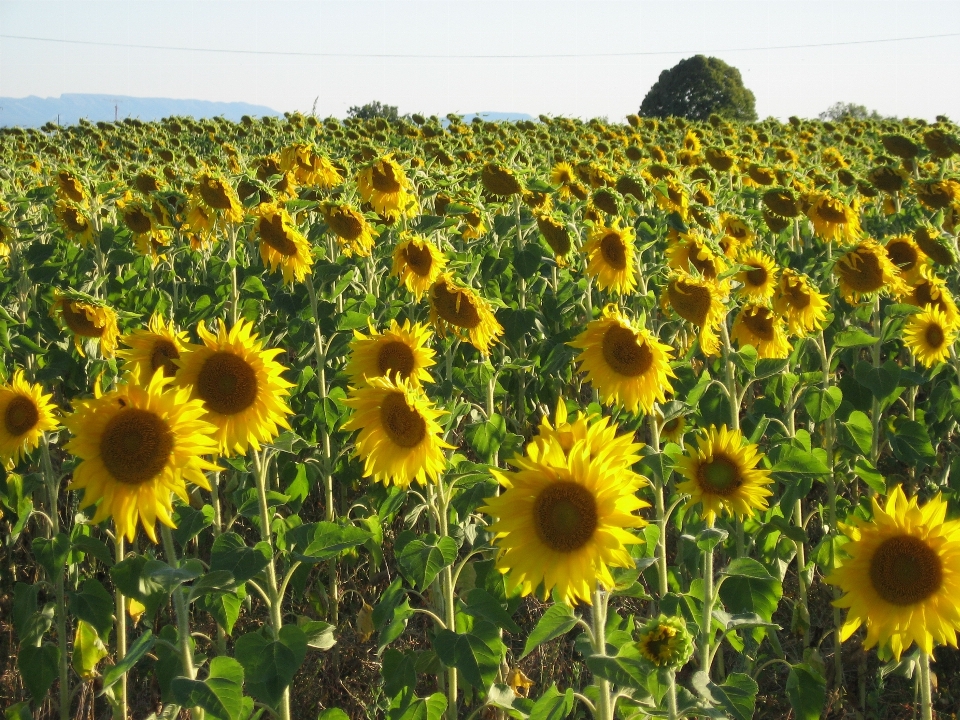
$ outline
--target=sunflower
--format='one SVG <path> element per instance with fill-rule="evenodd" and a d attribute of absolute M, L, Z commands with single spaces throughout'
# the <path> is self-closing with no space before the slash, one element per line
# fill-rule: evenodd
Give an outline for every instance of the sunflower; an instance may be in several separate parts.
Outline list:
<path fill-rule="evenodd" d="M 960 313 L 951 293 L 946 287 L 943 279 L 923 266 L 920 275 L 913 283 L 904 297 L 904 302 L 922 308 L 930 304 L 940 310 L 946 318 L 948 323 L 955 324 L 960 320 Z"/>
<path fill-rule="evenodd" d="M 728 172 L 733 168 L 736 161 L 736 157 L 725 150 L 717 147 L 707 147 L 704 153 L 705 160 L 712 168 L 718 172 Z"/>
<path fill-rule="evenodd" d="M 80 204 L 86 203 L 88 199 L 87 193 L 79 179 L 68 171 L 64 170 L 57 173 L 56 178 L 56 190 L 57 194 L 61 199 Z"/>
<path fill-rule="evenodd" d="M 921 312 L 911 315 L 907 320 L 903 330 L 904 343 L 918 361 L 927 368 L 949 359 L 951 347 L 957 339 L 958 329 L 953 323 L 949 322 L 946 315 L 937 308 L 928 304 Z"/>
<path fill-rule="evenodd" d="M 785 187 L 775 187 L 764 192 L 762 199 L 765 207 L 778 216 L 784 218 L 793 218 L 801 213 L 800 205 L 792 189 Z"/>
<path fill-rule="evenodd" d="M 705 355 L 712 356 L 718 354 L 720 345 L 718 333 L 725 316 L 723 301 L 724 291 L 718 284 L 710 280 L 695 277 L 683 271 L 674 273 L 668 282 L 666 290 L 661 294 L 661 305 L 665 311 L 671 309 L 683 319 L 700 328 L 700 346 Z"/>
<path fill-rule="evenodd" d="M 679 180 L 671 176 L 665 176 L 662 181 L 652 185 L 652 192 L 659 207 L 665 211 L 677 213 L 683 221 L 687 221 L 689 209 L 689 194 Z"/>
<path fill-rule="evenodd" d="M 329 189 L 341 185 L 344 179 L 328 158 L 318 152 L 312 144 L 297 143 L 283 149 L 280 154 L 280 169 L 284 172 L 292 172 L 295 180 L 299 184 L 319 187 L 323 189 Z"/>
<path fill-rule="evenodd" d="M 92 243 L 94 239 L 94 226 L 84 211 L 76 204 L 65 202 L 58 202 L 54 208 L 54 212 L 69 239 L 75 240 L 82 246 L 86 246 Z"/>
<path fill-rule="evenodd" d="M 411 218 L 418 212 L 417 198 L 411 193 L 412 185 L 399 165 L 389 153 L 362 169 L 357 179 L 357 186 L 362 198 L 372 206 L 377 213 L 403 215 Z"/>
<path fill-rule="evenodd" d="M 238 224 L 242 222 L 244 217 L 243 209 L 239 201 L 236 191 L 225 178 L 220 175 L 202 172 L 196 178 L 194 191 L 191 195 L 191 207 L 200 208 L 206 216 L 211 217 L 219 214 L 226 222 Z M 195 214 L 191 210 L 190 217 Z M 193 226 L 192 220 L 187 221 Z"/>
<path fill-rule="evenodd" d="M 487 233 L 488 228 L 483 216 L 478 209 L 474 208 L 462 215 L 464 222 L 462 226 L 461 235 L 464 240 L 478 239 Z"/>
<path fill-rule="evenodd" d="M 619 403 L 632 412 L 651 413 L 655 402 L 666 402 L 665 393 L 673 391 L 669 378 L 676 377 L 669 365 L 673 349 L 661 343 L 645 328 L 639 327 L 619 311 L 615 305 L 611 304 L 604 309 L 602 317 L 588 323 L 584 331 L 568 344 L 583 351 L 578 360 L 578 370 L 586 373 L 588 379 L 608 404 Z"/>
<path fill-rule="evenodd" d="M 625 462 L 619 468 L 620 472 L 632 473 L 633 458 L 643 446 L 634 442 L 634 436 L 630 433 L 618 434 L 619 427 L 607 417 L 596 414 L 587 414 L 580 412 L 571 420 L 568 415 L 565 402 L 561 396 L 557 403 L 552 424 L 545 416 L 538 427 L 538 433 L 526 447 L 527 456 L 535 461 L 549 451 L 548 445 L 552 442 L 559 444 L 564 453 L 569 453 L 578 441 L 585 441 L 590 457 L 598 457 L 606 452 Z"/>
<path fill-rule="evenodd" d="M 572 247 L 569 230 L 563 220 L 553 215 L 537 214 L 537 227 L 554 254 L 557 265 L 562 267 L 566 265 L 566 258 Z"/>
<path fill-rule="evenodd" d="M 702 514 L 708 523 L 712 523 L 720 512 L 738 516 L 742 519 L 753 515 L 754 510 L 765 510 L 768 505 L 766 498 L 773 494 L 766 486 L 773 482 L 768 470 L 755 467 L 763 457 L 756 445 L 747 443 L 739 430 L 730 430 L 724 425 L 718 429 L 715 425 L 703 430 L 696 439 L 696 446 L 689 443 L 685 444 L 685 453 L 677 465 L 677 471 L 686 479 L 675 487 L 679 493 L 691 495 L 686 507 L 701 503 Z"/>
<path fill-rule="evenodd" d="M 558 162 L 553 167 L 550 174 L 550 183 L 557 187 L 557 192 L 563 200 L 569 199 L 572 195 L 571 187 L 578 182 L 573 168 L 568 162 Z"/>
<path fill-rule="evenodd" d="M 685 664 L 693 653 L 693 640 L 682 617 L 661 615 L 651 619 L 639 629 L 636 646 L 641 656 L 657 668 L 678 668 Z"/>
<path fill-rule="evenodd" d="M 44 395 L 41 385 L 28 383 L 24 378 L 22 369 L 14 372 L 12 380 L 0 387 L 0 462 L 9 469 L 13 468 L 22 458 L 39 445 L 44 432 L 54 430 L 58 424 L 55 414 L 56 408 L 50 401 L 52 394 Z"/>
<path fill-rule="evenodd" d="M 351 348 L 351 356 L 344 369 L 352 386 L 365 386 L 367 378 L 382 377 L 392 378 L 398 376 L 415 388 L 424 383 L 434 382 L 427 369 L 435 364 L 435 351 L 427 346 L 430 333 L 429 327 L 420 323 L 412 324 L 407 319 L 402 326 L 392 319 L 389 329 L 380 334 L 371 326 L 369 336 L 355 330 Z"/>
<path fill-rule="evenodd" d="M 254 232 L 260 239 L 260 252 L 263 263 L 269 266 L 272 271 L 281 268 L 285 284 L 290 284 L 295 280 L 301 283 L 311 271 L 312 259 L 310 246 L 306 239 L 296 228 L 291 217 L 285 208 L 275 203 L 262 203 L 251 213 L 257 218 L 254 224 Z"/>
<path fill-rule="evenodd" d="M 462 340 L 467 340 L 484 355 L 488 355 L 491 346 L 503 332 L 503 328 L 496 319 L 488 303 L 473 290 L 456 284 L 449 273 L 442 273 L 430 288 L 429 297 L 431 312 L 430 321 L 442 337 L 449 329 Z"/>
<path fill-rule="evenodd" d="M 489 193 L 499 198 L 507 198 L 514 195 L 520 194 L 523 188 L 513 172 L 503 165 L 491 162 L 483 166 L 480 179 L 484 189 Z"/>
<path fill-rule="evenodd" d="M 740 245 L 752 245 L 756 238 L 756 234 L 750 226 L 741 218 L 736 215 L 729 213 L 724 213 L 719 216 L 719 221 L 724 234 L 734 237 Z"/>
<path fill-rule="evenodd" d="M 121 337 L 120 341 L 131 349 L 118 350 L 117 355 L 136 367 L 142 380 L 149 382 L 156 371 L 162 368 L 165 377 L 174 377 L 179 369 L 176 362 L 186 350 L 188 345 L 186 332 L 177 331 L 172 319 L 168 325 L 161 315 L 155 313 L 149 320 L 147 330 L 138 329 Z"/>
<path fill-rule="evenodd" d="M 58 291 L 50 311 L 51 317 L 59 318 L 62 325 L 70 329 L 74 336 L 74 346 L 83 357 L 82 338 L 90 338 L 99 340 L 101 355 L 107 359 L 114 356 L 119 335 L 116 312 L 111 308 L 101 304 L 91 297 L 70 291 L 62 293 Z"/>
<path fill-rule="evenodd" d="M 374 241 L 378 236 L 377 231 L 370 226 L 363 214 L 347 204 L 328 202 L 320 205 L 320 211 L 325 221 L 336 236 L 346 255 L 355 254 L 359 257 L 365 257 L 370 256 L 374 245 Z"/>
<path fill-rule="evenodd" d="M 740 311 L 734 321 L 731 332 L 731 336 L 741 348 L 747 345 L 753 346 L 757 351 L 759 358 L 773 358 L 782 359 L 788 356 L 792 348 L 786 336 L 786 330 L 783 319 L 766 306 L 755 303 L 747 303 Z"/>
<path fill-rule="evenodd" d="M 445 414 L 436 408 L 423 392 L 403 379 L 379 377 L 367 378 L 366 386 L 352 389 L 344 403 L 356 411 L 342 427 L 346 430 L 358 430 L 355 453 L 364 461 L 364 476 L 387 485 L 394 484 L 405 489 L 415 480 L 421 484 L 435 482 L 447 464 L 443 451 L 454 447 L 441 440 L 442 428 L 436 420 Z"/>
<path fill-rule="evenodd" d="M 447 260 L 444 254 L 424 236 L 404 231 L 400 233 L 400 241 L 395 247 L 393 254 L 393 264 L 391 274 L 399 276 L 401 284 L 418 300 L 432 285 L 444 270 Z"/>
<path fill-rule="evenodd" d="M 538 449 L 538 458 L 514 458 L 516 472 L 502 472 L 491 468 L 491 473 L 506 490 L 498 496 L 489 498 L 480 510 L 496 518 L 487 530 L 494 533 L 499 550 L 496 562 L 498 569 L 507 575 L 507 586 L 527 595 L 541 588 L 544 598 L 553 590 L 567 603 L 590 602 L 597 586 L 612 588 L 614 583 L 608 567 L 633 567 L 634 563 L 627 546 L 642 542 L 626 529 L 645 526 L 645 521 L 634 513 L 648 505 L 634 494 L 645 481 L 637 474 L 622 475 L 618 470 L 639 459 L 635 454 L 625 458 L 621 451 L 592 456 L 588 442 L 580 439 L 566 454 L 554 438 Z"/>
<path fill-rule="evenodd" d="M 637 271 L 635 259 L 635 231 L 631 226 L 621 228 L 619 219 L 615 219 L 611 226 L 601 223 L 594 226 L 584 247 L 588 257 L 587 274 L 597 278 L 597 287 L 601 290 L 609 289 L 613 292 L 620 294 L 630 293 L 637 285 Z"/>
<path fill-rule="evenodd" d="M 855 200 L 852 206 L 826 192 L 816 191 L 807 198 L 809 206 L 806 212 L 814 227 L 815 232 L 821 239 L 838 243 L 855 242 L 861 233 L 859 215 Z"/>
<path fill-rule="evenodd" d="M 925 254 L 910 235 L 900 235 L 889 239 L 884 247 L 888 257 L 900 272 L 902 277 L 909 283 L 917 277 L 920 272 L 920 267 L 925 263 Z"/>
<path fill-rule="evenodd" d="M 873 519 L 869 521 L 854 516 L 854 525 L 842 528 L 852 541 L 843 546 L 843 553 L 849 557 L 826 578 L 827 582 L 838 586 L 845 594 L 833 604 L 850 609 L 840 633 L 841 641 L 848 639 L 864 622 L 868 628 L 864 648 L 870 648 L 878 644 L 889 648 L 896 659 L 915 642 L 927 654 L 932 653 L 934 645 L 957 645 L 956 633 L 960 626 L 960 606 L 956 603 L 960 594 L 960 521 L 946 521 L 947 503 L 938 495 L 920 508 L 916 497 L 907 499 L 901 487 L 897 485 L 889 495 L 883 508 L 876 497 L 872 498 Z"/>
<path fill-rule="evenodd" d="M 803 336 L 821 328 L 826 319 L 828 304 L 825 295 L 820 293 L 811 285 L 808 277 L 786 268 L 782 273 L 773 301 L 773 310 L 787 320 L 788 332 L 792 335 Z"/>
<path fill-rule="evenodd" d="M 864 297 L 871 296 L 880 291 L 884 291 L 898 297 L 908 292 L 908 288 L 901 278 L 897 267 L 893 264 L 882 246 L 872 239 L 865 239 L 837 260 L 834 271 L 839 277 L 839 287 L 841 295 L 851 304 L 859 303 Z"/>
<path fill-rule="evenodd" d="M 922 252 L 936 263 L 946 266 L 956 265 L 958 261 L 956 246 L 937 229 L 929 226 L 920 226 L 914 230 L 913 239 Z"/>
<path fill-rule="evenodd" d="M 697 231 L 693 230 L 679 234 L 679 240 L 669 245 L 666 252 L 669 266 L 673 270 L 688 271 L 691 266 L 707 279 L 714 280 L 726 269 L 726 263 L 722 256 L 716 254 L 708 245 L 705 237 Z"/>
<path fill-rule="evenodd" d="M 686 419 L 684 415 L 678 415 L 667 421 L 661 423 L 660 432 L 660 437 L 668 442 L 679 444 L 681 441 L 687 429 Z M 659 415 L 658 420 L 663 418 Z"/>
<path fill-rule="evenodd" d="M 741 283 L 741 287 L 737 291 L 740 296 L 751 300 L 763 301 L 769 299 L 775 292 L 777 285 L 777 276 L 778 270 L 773 258 L 758 250 L 753 250 L 740 253 L 738 260 L 739 264 L 748 267 L 736 275 L 736 279 Z"/>
<path fill-rule="evenodd" d="M 924 207 L 933 211 L 946 209 L 960 200 L 960 182 L 953 179 L 926 179 L 914 181 L 914 187 L 917 198 Z"/>
<path fill-rule="evenodd" d="M 200 456 L 216 453 L 215 427 L 203 420 L 204 410 L 201 401 L 190 399 L 190 389 L 164 390 L 170 380 L 157 371 L 145 388 L 136 382 L 121 385 L 109 393 L 101 394 L 98 383 L 94 400 L 75 401 L 76 411 L 64 419 L 64 424 L 74 437 L 64 447 L 82 461 L 74 470 L 71 488 L 84 490 L 81 507 L 89 507 L 100 501 L 92 522 L 96 524 L 112 516 L 119 534 L 133 541 L 139 519 L 150 539 L 156 544 L 155 524 L 157 519 L 173 528 L 171 494 L 175 493 L 185 502 L 189 501 L 185 480 L 205 489 L 211 489 L 202 471 L 221 469 Z"/>
<path fill-rule="evenodd" d="M 203 401 L 207 420 L 216 426 L 215 436 L 221 455 L 245 454 L 249 446 L 259 451 L 261 443 L 271 442 L 279 433 L 279 427 L 290 429 L 285 416 L 292 413 L 284 401 L 293 385 L 280 377 L 285 368 L 274 359 L 284 351 L 280 349 L 262 350 L 262 344 L 252 332 L 254 323 L 240 321 L 228 332 L 221 322 L 217 334 L 211 333 L 201 320 L 196 331 L 205 344 L 190 346 L 177 363 L 180 367 L 177 377 L 177 384 L 192 387 L 191 397 Z"/>

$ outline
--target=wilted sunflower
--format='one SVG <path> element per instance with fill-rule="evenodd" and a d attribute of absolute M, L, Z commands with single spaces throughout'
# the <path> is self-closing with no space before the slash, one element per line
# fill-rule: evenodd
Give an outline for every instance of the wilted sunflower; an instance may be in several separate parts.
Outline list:
<path fill-rule="evenodd" d="M 22 458 L 39 445 L 45 431 L 54 430 L 58 424 L 55 414 L 57 409 L 50 401 L 52 394 L 43 394 L 43 388 L 38 384 L 32 384 L 25 380 L 23 370 L 17 369 L 10 381 L 0 387 L 0 462 L 9 469 L 13 468 Z"/>
<path fill-rule="evenodd" d="M 677 471 L 686 479 L 677 485 L 677 492 L 691 495 L 686 507 L 701 503 L 703 516 L 711 525 L 717 514 L 722 512 L 742 518 L 752 516 L 755 510 L 765 510 L 772 493 L 766 486 L 773 482 L 768 470 L 756 467 L 763 456 L 756 445 L 747 443 L 739 430 L 730 430 L 724 425 L 718 429 L 714 425 L 702 430 L 696 439 L 696 446 L 689 443 L 685 444 L 685 453 L 677 465 Z"/>
<path fill-rule="evenodd" d="M 429 327 L 420 323 L 412 324 L 407 319 L 402 326 L 392 319 L 389 329 L 381 333 L 371 326 L 369 335 L 365 335 L 356 330 L 351 345 L 351 356 L 344 369 L 352 385 L 358 387 L 366 384 L 366 378 L 383 377 L 393 378 L 398 376 L 414 387 L 434 381 L 426 368 L 435 365 L 435 351 L 427 346 L 431 334 Z"/>
<path fill-rule="evenodd" d="M 818 292 L 811 284 L 808 277 L 786 268 L 782 273 L 773 302 L 773 307 L 776 313 L 784 317 L 788 326 L 788 331 L 791 335 L 802 336 L 821 328 L 826 318 L 826 311 L 829 306 L 824 295 Z"/>
<path fill-rule="evenodd" d="M 498 569 L 506 574 L 508 588 L 519 588 L 524 596 L 541 589 L 545 598 L 553 589 L 567 603 L 590 602 L 598 585 L 608 589 L 614 586 L 609 567 L 632 567 L 634 563 L 627 546 L 641 542 L 626 528 L 639 528 L 646 524 L 635 512 L 648 505 L 634 494 L 645 480 L 636 474 L 623 475 L 617 470 L 632 463 L 616 451 L 592 457 L 588 442 L 580 439 L 566 454 L 554 438 L 538 448 L 538 459 L 518 457 L 511 462 L 519 469 L 513 472 L 490 471 L 505 489 L 498 497 L 488 498 L 481 510 L 497 519 L 487 528 L 494 534 L 499 551 L 496 562 Z"/>
<path fill-rule="evenodd" d="M 940 265 L 949 266 L 956 265 L 958 261 L 957 250 L 954 242 L 935 228 L 928 226 L 920 226 L 914 230 L 913 239 L 922 252 Z"/>
<path fill-rule="evenodd" d="M 94 400 L 74 401 L 76 411 L 65 418 L 63 423 L 74 437 L 64 447 L 82 461 L 74 470 L 71 488 L 84 490 L 81 508 L 100 502 L 92 522 L 96 524 L 112 516 L 118 533 L 133 541 L 139 519 L 150 539 L 156 543 L 155 524 L 157 519 L 173 528 L 171 495 L 175 493 L 185 502 L 189 501 L 185 485 L 187 480 L 204 489 L 211 489 L 202 471 L 221 469 L 200 456 L 216 453 L 215 428 L 201 418 L 205 415 L 201 402 L 189 398 L 190 389 L 167 390 L 165 385 L 171 381 L 158 371 L 145 388 L 138 383 L 124 384 L 103 395 L 96 385 Z"/>
<path fill-rule="evenodd" d="M 682 617 L 675 617 L 662 615 L 652 618 L 640 628 L 636 645 L 641 656 L 657 668 L 678 668 L 685 664 L 693 653 L 693 640 Z"/>
<path fill-rule="evenodd" d="M 243 209 L 239 201 L 236 191 L 223 176 L 206 172 L 202 172 L 196 177 L 194 190 L 191 196 L 191 207 L 200 208 L 206 216 L 211 217 L 218 215 L 226 222 L 238 224 L 242 222 L 244 217 Z M 193 213 L 190 211 L 191 221 L 191 226 Z"/>
<path fill-rule="evenodd" d="M 398 276 L 402 285 L 418 300 L 432 285 L 443 271 L 447 262 L 445 255 L 425 237 L 404 231 L 400 236 L 400 242 L 394 247 L 392 274 Z"/>
<path fill-rule="evenodd" d="M 604 309 L 602 317 L 588 323 L 585 330 L 569 345 L 582 350 L 578 362 L 578 370 L 586 373 L 588 379 L 607 404 L 619 403 L 632 412 L 651 413 L 655 402 L 666 402 L 666 392 L 673 392 L 669 378 L 676 377 L 669 365 L 673 352 L 670 347 L 661 343 L 645 328 L 639 327 L 619 311 L 615 305 L 611 304 Z"/>
<path fill-rule="evenodd" d="M 180 368 L 176 380 L 179 385 L 192 387 L 192 397 L 201 400 L 206 411 L 205 419 L 216 426 L 215 437 L 219 444 L 219 452 L 225 455 L 244 454 L 250 446 L 259 451 L 261 443 L 270 442 L 279 434 L 279 427 L 290 429 L 285 416 L 292 413 L 284 400 L 293 385 L 280 377 L 285 368 L 274 360 L 283 349 L 262 350 L 262 344 L 252 332 L 254 323 L 240 321 L 228 332 L 221 321 L 217 334 L 210 333 L 202 320 L 196 329 L 204 345 L 191 345 L 178 362 Z"/>
<path fill-rule="evenodd" d="M 671 269 L 688 272 L 691 266 L 707 279 L 714 280 L 727 268 L 726 263 L 722 256 L 716 254 L 709 246 L 704 236 L 694 229 L 685 233 L 681 233 L 678 240 L 667 247 L 667 253 L 668 265 Z"/>
<path fill-rule="evenodd" d="M 566 265 L 566 257 L 572 248 L 569 230 L 563 220 L 553 215 L 545 215 L 539 214 L 537 218 L 538 229 L 554 253 L 557 264 L 562 267 Z"/>
<path fill-rule="evenodd" d="M 635 259 L 635 230 L 629 226 L 621 228 L 619 218 L 609 226 L 601 223 L 594 226 L 584 247 L 588 257 L 587 273 L 597 279 L 597 287 L 601 290 L 608 290 L 620 294 L 630 293 L 637 285 L 637 269 Z"/>
<path fill-rule="evenodd" d="M 851 541 L 843 546 L 843 553 L 849 557 L 826 578 L 827 582 L 838 586 L 845 594 L 833 604 L 850 609 L 840 633 L 841 641 L 848 639 L 864 622 L 868 628 L 864 647 L 868 649 L 878 644 L 888 647 L 897 660 L 915 641 L 923 652 L 931 654 L 935 645 L 957 645 L 956 633 L 960 626 L 960 606 L 956 603 L 960 594 L 960 521 L 946 521 L 947 503 L 939 494 L 920 508 L 916 497 L 907 499 L 901 487 L 897 485 L 888 496 L 885 507 L 872 497 L 873 519 L 868 521 L 853 515 L 853 525 L 842 528 Z"/>
<path fill-rule="evenodd" d="M 369 224 L 363 214 L 347 204 L 330 202 L 321 204 L 320 211 L 325 221 L 336 236 L 340 245 L 348 255 L 355 254 L 359 257 L 365 257 L 370 256 L 378 233 Z"/>
<path fill-rule="evenodd" d="M 307 274 L 311 274 L 312 257 L 309 243 L 295 226 L 291 217 L 286 209 L 275 203 L 261 203 L 252 213 L 256 218 L 254 225 L 254 232 L 260 239 L 260 253 L 263 263 L 273 271 L 280 267 L 286 285 L 294 281 L 303 282 Z"/>
<path fill-rule="evenodd" d="M 782 359 L 788 356 L 792 348 L 787 338 L 784 321 L 767 306 L 754 303 L 747 303 L 741 309 L 734 321 L 731 332 L 731 338 L 736 341 L 741 348 L 747 345 L 753 346 L 757 351 L 759 358 L 771 358 Z"/>
<path fill-rule="evenodd" d="M 421 484 L 435 482 L 445 467 L 447 461 L 442 450 L 454 447 L 441 440 L 442 428 L 436 420 L 445 414 L 442 410 L 438 410 L 422 391 L 405 380 L 369 377 L 367 386 L 352 389 L 344 403 L 356 411 L 342 427 L 346 430 L 358 430 L 356 453 L 364 462 L 364 476 L 387 485 L 394 484 L 405 489 L 415 480 Z"/>
<path fill-rule="evenodd" d="M 162 368 L 165 377 L 174 377 L 179 369 L 176 363 L 188 346 L 187 333 L 177 330 L 172 319 L 168 324 L 161 315 L 155 313 L 150 317 L 147 330 L 138 329 L 121 337 L 120 342 L 131 348 L 119 350 L 116 354 L 136 367 L 142 381 L 149 383 L 156 371 Z"/>
<path fill-rule="evenodd" d="M 776 290 L 778 270 L 773 258 L 758 250 L 741 252 L 737 262 L 749 268 L 741 271 L 735 276 L 742 286 L 737 290 L 737 294 L 748 299 L 763 301 L 771 297 Z"/>
<path fill-rule="evenodd" d="M 920 363 L 929 368 L 950 358 L 950 350 L 957 338 L 958 330 L 956 326 L 948 321 L 947 316 L 933 305 L 927 305 L 921 312 L 911 315 L 907 320 L 903 330 L 903 339 L 906 346 Z"/>
<path fill-rule="evenodd" d="M 839 258 L 833 271 L 839 276 L 839 287 L 841 295 L 851 304 L 859 303 L 864 297 L 883 291 L 895 296 L 900 296 L 906 293 L 908 289 L 882 246 L 872 239 L 866 239 L 857 244 L 854 248 Z"/>
<path fill-rule="evenodd" d="M 74 334 L 74 346 L 83 357 L 82 338 L 98 339 L 100 346 L 100 352 L 103 357 L 109 358 L 114 356 L 119 335 L 116 313 L 113 309 L 100 303 L 91 297 L 71 291 L 61 293 L 57 291 L 49 316 L 59 319 L 62 325 L 69 329 Z"/>
<path fill-rule="evenodd" d="M 841 200 L 823 191 L 816 191 L 808 197 L 809 205 L 806 214 L 813 224 L 816 234 L 825 241 L 838 243 L 855 242 L 861 234 L 859 215 L 855 200 L 853 205 L 848 205 Z"/>
<path fill-rule="evenodd" d="M 360 171 L 357 181 L 358 190 L 365 201 L 369 203 L 377 213 L 402 215 L 413 217 L 418 211 L 417 199 L 411 192 L 412 186 L 399 164 L 389 154 L 380 158 Z"/>
<path fill-rule="evenodd" d="M 668 283 L 666 289 L 661 296 L 661 305 L 665 311 L 671 309 L 682 318 L 700 329 L 700 348 L 707 357 L 718 354 L 720 345 L 718 333 L 725 316 L 725 310 L 723 302 L 724 290 L 713 281 L 695 277 L 683 271 L 673 273 Z"/>
<path fill-rule="evenodd" d="M 68 238 L 77 241 L 82 247 L 91 244 L 94 239 L 94 226 L 83 210 L 76 204 L 64 202 L 58 202 L 54 208 L 54 212 L 61 224 Z"/>
<path fill-rule="evenodd" d="M 442 273 L 430 288 L 429 297 L 431 311 L 430 318 L 439 335 L 444 336 L 449 329 L 461 339 L 469 342 L 484 355 L 488 355 L 491 346 L 503 332 L 503 328 L 497 321 L 488 303 L 472 289 L 458 285 L 448 273 Z"/>

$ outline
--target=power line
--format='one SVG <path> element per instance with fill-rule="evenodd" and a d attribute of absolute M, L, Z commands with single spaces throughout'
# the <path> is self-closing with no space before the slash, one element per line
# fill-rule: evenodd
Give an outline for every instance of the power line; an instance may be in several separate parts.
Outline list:
<path fill-rule="evenodd" d="M 755 47 L 729 48 L 710 50 L 687 50 L 610 53 L 548 54 L 518 54 L 512 55 L 490 54 L 463 54 L 459 55 L 441 54 L 363 53 L 338 53 L 224 49 L 114 43 L 0 34 L 0 38 L 66 44 L 136 49 L 168 50 L 176 51 L 233 54 L 313 57 L 371 58 L 441 59 L 538 59 L 624 57 L 670 55 L 682 55 L 707 52 L 714 53 L 747 52 L 860 45 L 960 37 L 960 33 L 945 33 L 932 35 L 835 42 Z"/>

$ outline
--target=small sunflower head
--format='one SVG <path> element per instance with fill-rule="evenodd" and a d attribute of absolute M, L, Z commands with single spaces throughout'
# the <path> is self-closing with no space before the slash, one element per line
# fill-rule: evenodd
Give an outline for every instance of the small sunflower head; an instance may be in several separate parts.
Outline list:
<path fill-rule="evenodd" d="M 639 631 L 636 647 L 642 657 L 657 668 L 680 668 L 689 660 L 693 650 L 693 639 L 682 618 L 662 615 L 650 619 Z"/>

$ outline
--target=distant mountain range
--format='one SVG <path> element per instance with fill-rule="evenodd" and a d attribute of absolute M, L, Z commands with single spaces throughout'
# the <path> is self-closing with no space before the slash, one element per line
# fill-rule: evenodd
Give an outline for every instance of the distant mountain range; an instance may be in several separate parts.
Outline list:
<path fill-rule="evenodd" d="M 38 127 L 50 122 L 66 125 L 76 124 L 81 117 L 92 122 L 122 120 L 126 118 L 135 118 L 145 121 L 153 121 L 170 116 L 191 116 L 195 118 L 222 116 L 233 121 L 239 121 L 242 115 L 259 116 L 269 115 L 276 116 L 282 114 L 269 107 L 240 102 L 218 102 L 186 99 L 152 98 L 99 94 L 63 94 L 57 98 L 42 98 L 34 96 L 23 98 L 0 97 L 0 126 Z"/>

